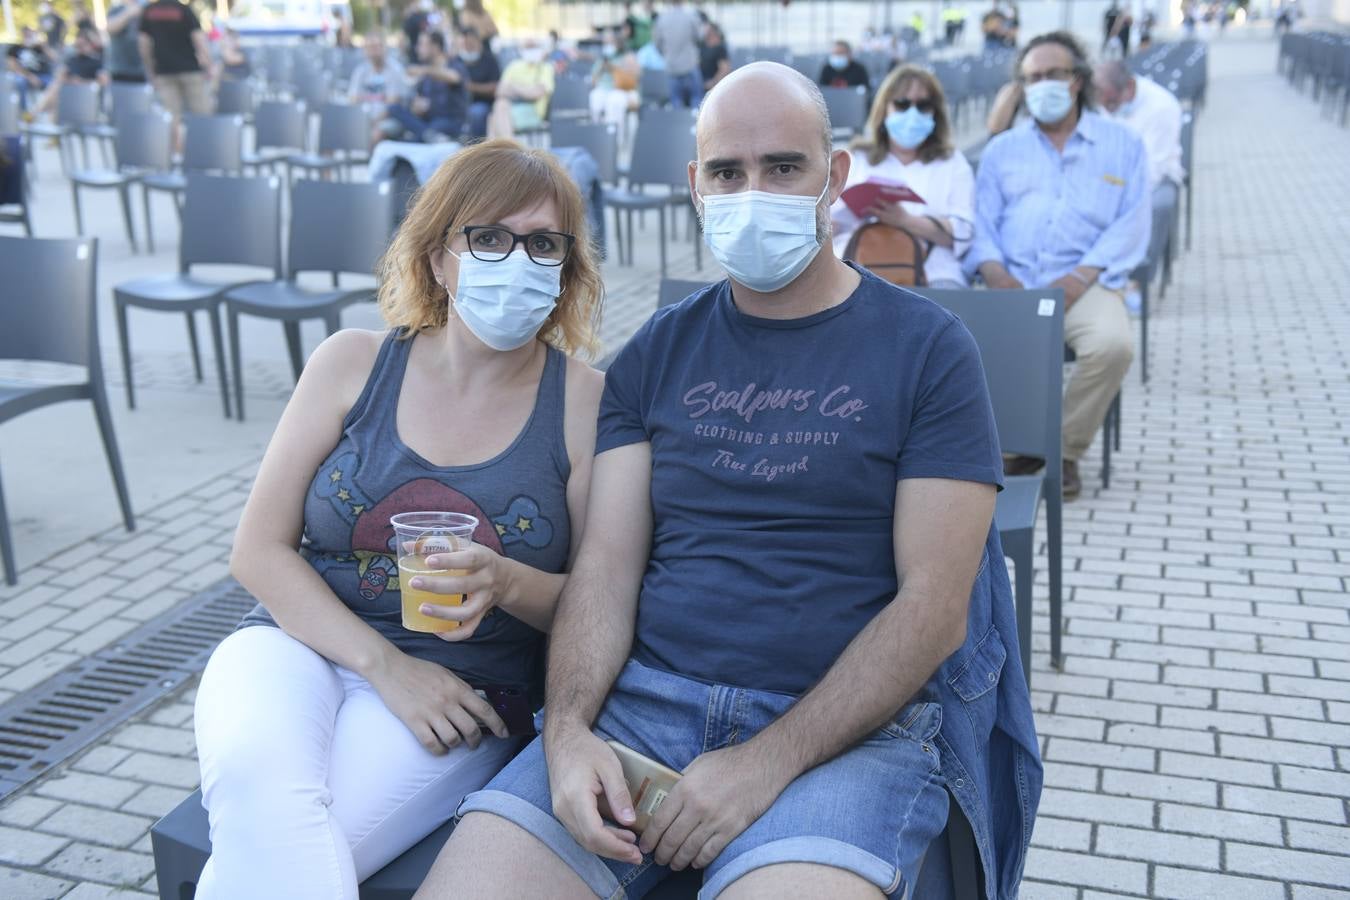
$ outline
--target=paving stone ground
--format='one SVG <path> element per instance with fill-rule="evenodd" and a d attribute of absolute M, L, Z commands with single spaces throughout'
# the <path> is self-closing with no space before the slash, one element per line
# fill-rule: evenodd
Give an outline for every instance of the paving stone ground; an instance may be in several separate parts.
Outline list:
<path fill-rule="evenodd" d="M 1209 101 L 1196 130 L 1195 239 L 1152 323 L 1152 379 L 1145 389 L 1134 371 L 1126 385 L 1123 442 L 1109 491 L 1100 490 L 1095 454 L 1085 460 L 1085 495 L 1065 511 L 1065 670 L 1048 668 L 1048 622 L 1038 607 L 1034 623 L 1033 695 L 1047 778 L 1022 896 L 1034 900 L 1102 900 L 1109 897 L 1306 900 L 1350 897 L 1350 456 L 1350 367 L 1346 359 L 1350 333 L 1350 133 L 1320 118 L 1314 104 L 1274 75 L 1275 46 L 1265 41 L 1231 40 L 1213 46 Z M 110 527 L 26 567 L 20 587 L 0 590 L 0 702 L 105 645 L 223 575 L 232 531 L 257 463 L 256 445 L 143 510 L 137 534 Z M 0 898 L 143 897 L 155 889 L 147 828 L 196 786 L 190 683 L 44 778 L 0 803 Z M 606 344 L 620 343 L 654 307 L 654 248 L 647 246 L 632 270 L 607 264 Z M 209 407 L 213 388 L 181 377 L 187 363 L 164 342 L 141 365 L 170 391 Z M 278 405 L 288 389 L 283 361 L 273 353 L 250 368 L 250 391 Z M 690 245 L 682 241 L 672 253 L 672 276 L 712 278 L 714 267 L 695 272 Z"/>

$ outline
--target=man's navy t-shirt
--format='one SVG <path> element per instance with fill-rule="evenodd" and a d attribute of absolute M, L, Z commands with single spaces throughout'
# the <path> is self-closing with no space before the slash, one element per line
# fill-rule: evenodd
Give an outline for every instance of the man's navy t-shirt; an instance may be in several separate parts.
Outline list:
<path fill-rule="evenodd" d="M 975 342 L 959 319 L 932 302 L 861 271 L 862 283 L 842 304 L 806 318 L 773 321 L 740 313 L 724 280 L 657 314 L 637 332 L 608 370 L 600 414 L 596 453 L 647 440 L 652 445 L 653 542 L 639 601 L 633 656 L 639 662 L 705 682 L 800 694 L 820 679 L 849 643 L 897 594 L 893 538 L 897 479 L 944 478 L 1002 485 L 1002 463 L 987 387 Z"/>

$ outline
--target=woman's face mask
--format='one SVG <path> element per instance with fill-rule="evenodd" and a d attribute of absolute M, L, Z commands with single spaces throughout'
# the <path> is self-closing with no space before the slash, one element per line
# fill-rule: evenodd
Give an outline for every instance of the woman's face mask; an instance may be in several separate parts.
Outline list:
<path fill-rule="evenodd" d="M 498 261 L 483 261 L 469 253 L 456 253 L 447 247 L 445 251 L 459 261 L 459 274 L 454 291 L 449 293 L 456 315 L 473 334 L 486 345 L 498 351 L 509 351 L 524 346 L 535 337 L 556 306 L 560 290 L 561 266 L 546 266 L 535 263 L 521 247 Z"/>

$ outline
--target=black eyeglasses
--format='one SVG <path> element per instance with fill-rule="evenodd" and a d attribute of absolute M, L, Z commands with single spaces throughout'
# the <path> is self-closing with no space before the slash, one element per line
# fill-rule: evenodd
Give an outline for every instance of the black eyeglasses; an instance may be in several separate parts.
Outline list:
<path fill-rule="evenodd" d="M 928 99 L 916 101 L 912 101 L 908 99 L 897 98 L 892 101 L 893 107 L 900 112 L 906 112 L 913 106 L 921 113 L 932 113 L 935 108 L 934 100 Z"/>
<path fill-rule="evenodd" d="M 1019 76 L 1019 81 L 1024 84 L 1034 84 L 1046 80 L 1069 82 L 1074 76 L 1075 70 L 1071 68 L 1054 68 L 1040 72 L 1029 73 Z"/>
<path fill-rule="evenodd" d="M 574 235 L 560 232 L 539 231 L 521 235 L 499 226 L 482 226 L 470 225 L 462 228 L 471 255 L 480 261 L 495 262 L 504 260 L 512 253 L 517 245 L 523 245 L 531 261 L 539 265 L 552 267 L 561 266 L 568 256 L 575 241 Z"/>

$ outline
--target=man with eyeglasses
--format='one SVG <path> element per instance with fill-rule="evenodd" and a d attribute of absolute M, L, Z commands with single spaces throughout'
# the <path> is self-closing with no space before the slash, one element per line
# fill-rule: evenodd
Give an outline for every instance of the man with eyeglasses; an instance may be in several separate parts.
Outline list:
<path fill-rule="evenodd" d="M 655 314 L 621 351 L 606 374 L 586 523 L 551 631 L 544 734 L 459 808 L 461 821 L 417 896 L 422 900 L 453 897 L 641 898 L 675 870 L 702 869 L 702 896 L 722 900 L 947 896 L 951 874 L 942 832 L 957 804 L 975 829 L 990 895 L 1015 897 L 1039 794 L 1041 770 L 998 531 L 990 526 L 1002 467 L 987 386 L 974 340 L 955 315 L 834 255 L 828 210 L 847 182 L 851 156 L 833 149 L 828 111 L 818 85 L 783 64 L 760 62 L 737 69 L 714 87 L 701 108 L 688 183 L 709 247 L 729 277 Z M 636 776 L 653 764 L 680 778 L 673 787 Z M 497 252 L 515 239 L 497 234 Z"/>
<path fill-rule="evenodd" d="M 1063 485 L 1065 500 L 1081 493 L 1078 462 L 1099 429 L 1133 359 L 1133 341 L 1123 296 L 1130 272 L 1143 260 L 1148 248 L 1151 220 L 1148 160 L 1143 144 L 1131 130 L 1094 112 L 1093 71 L 1079 42 L 1066 32 L 1054 32 L 1034 38 L 1021 53 L 1016 71 L 1031 118 L 992 139 L 982 153 L 976 183 L 976 238 L 964 262 L 969 275 L 979 274 L 992 289 L 1061 288 L 1065 298 L 1064 339 L 1077 355 L 1077 365 L 1065 393 L 1063 411 Z M 1007 474 L 1031 474 L 1045 463 L 1029 457 L 1015 457 L 1006 462 Z"/>

